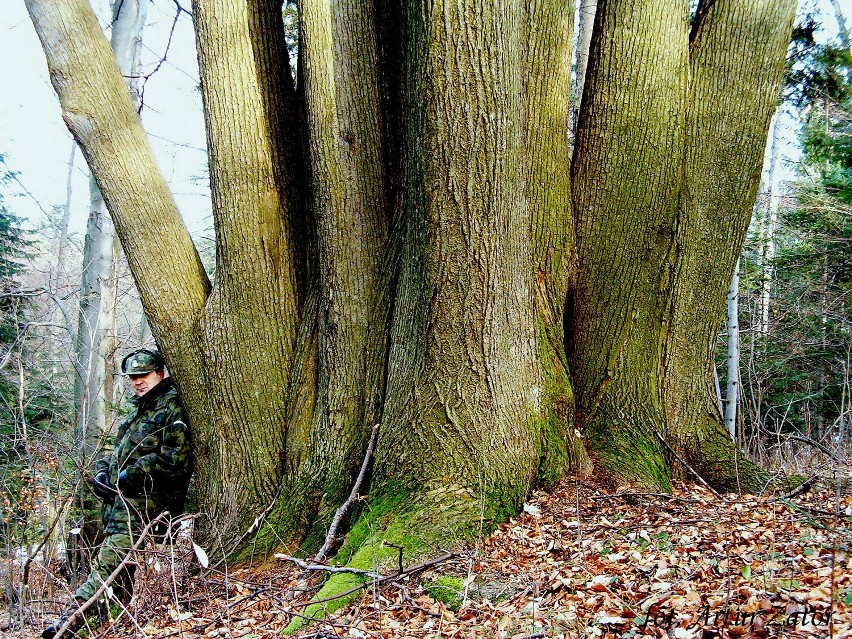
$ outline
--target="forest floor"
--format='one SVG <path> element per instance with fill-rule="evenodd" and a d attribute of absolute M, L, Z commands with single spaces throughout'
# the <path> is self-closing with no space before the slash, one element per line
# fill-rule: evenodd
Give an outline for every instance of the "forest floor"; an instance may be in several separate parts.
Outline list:
<path fill-rule="evenodd" d="M 487 637 L 511 639 L 657 636 L 662 637 L 852 637 L 852 495 L 822 488 L 792 499 L 729 495 L 720 497 L 697 485 L 678 484 L 672 496 L 643 493 L 624 487 L 611 491 L 569 478 L 549 493 L 535 493 L 520 516 L 502 525 L 479 543 L 425 570 L 365 588 L 361 596 L 326 620 L 297 632 L 296 637 L 414 638 Z M 161 577 L 142 584 L 132 616 L 125 613 L 111 625 L 92 630 L 93 638 L 146 637 L 151 639 L 217 637 L 265 639 L 276 637 L 303 608 L 313 591 L 307 578 L 289 562 L 272 560 L 224 572 L 168 571 L 152 558 L 148 562 L 150 576 L 159 568 Z M 435 558 L 446 554 L 435 548 Z"/>

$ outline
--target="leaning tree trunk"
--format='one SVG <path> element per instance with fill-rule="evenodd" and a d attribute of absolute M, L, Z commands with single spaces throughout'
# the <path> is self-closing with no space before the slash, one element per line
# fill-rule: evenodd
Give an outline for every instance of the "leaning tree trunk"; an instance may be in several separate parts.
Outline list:
<path fill-rule="evenodd" d="M 116 263 L 119 248 L 112 221 L 94 176 L 89 179 L 89 212 L 84 243 L 80 285 L 78 324 L 73 354 L 79 375 L 75 377 L 74 395 L 76 415 L 75 446 L 80 477 L 90 474 L 90 466 L 101 453 L 113 419 L 114 361 L 117 282 Z M 146 22 L 149 0 L 119 0 L 112 3 L 112 29 L 110 44 L 135 106 L 139 106 L 138 77 L 142 32 Z M 100 525 L 99 502 L 89 491 L 89 481 L 80 482 L 77 498 L 78 510 L 83 519 L 82 534 L 72 537 L 72 544 L 85 539 L 87 545 L 96 537 Z"/>
<path fill-rule="evenodd" d="M 721 489 L 762 490 L 769 476 L 742 455 L 723 427 L 716 403 L 712 376 L 715 347 L 726 304 L 725 296 L 750 220 L 759 181 L 767 132 L 778 94 L 784 56 L 796 11 L 796 0 L 763 0 L 744 3 L 721 0 L 699 8 L 690 45 L 692 84 L 687 124 L 688 130 L 684 169 L 684 184 L 677 210 L 677 231 L 671 309 L 667 324 L 666 354 L 661 378 L 670 427 L 670 441 L 697 473 Z"/>

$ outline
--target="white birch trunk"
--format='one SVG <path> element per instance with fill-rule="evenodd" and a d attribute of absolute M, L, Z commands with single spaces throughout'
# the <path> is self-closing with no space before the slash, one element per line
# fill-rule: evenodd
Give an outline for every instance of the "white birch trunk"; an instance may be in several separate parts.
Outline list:
<path fill-rule="evenodd" d="M 80 299 L 80 311 L 76 355 L 85 375 L 75 386 L 75 396 L 78 420 L 77 435 L 84 461 L 89 461 L 99 449 L 103 434 L 108 431 L 112 420 L 113 376 L 114 372 L 116 276 L 117 244 L 114 226 L 96 182 L 93 177 L 90 181 L 90 197 L 91 203 L 84 249 Z M 135 105 L 139 108 L 138 74 L 141 37 L 150 0 L 114 0 L 111 45 Z"/>
<path fill-rule="evenodd" d="M 728 334 L 727 357 L 727 383 L 725 399 L 725 409 L 724 414 L 725 426 L 733 441 L 736 441 L 736 425 L 739 395 L 740 349 L 738 314 L 740 261 L 738 259 L 727 297 L 727 328 Z"/>

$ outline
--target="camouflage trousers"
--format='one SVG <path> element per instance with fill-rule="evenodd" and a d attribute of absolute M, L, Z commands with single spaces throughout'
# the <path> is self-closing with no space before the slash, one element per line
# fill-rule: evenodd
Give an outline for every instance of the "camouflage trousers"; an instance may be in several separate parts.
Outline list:
<path fill-rule="evenodd" d="M 98 553 L 93 561 L 89 575 L 85 582 L 79 586 L 74 595 L 77 600 L 85 601 L 91 598 L 98 590 L 105 581 L 125 559 L 132 545 L 131 537 L 126 534 L 115 533 L 106 535 Z M 133 579 L 135 571 L 135 566 L 129 564 L 124 566 L 122 570 L 111 584 L 113 594 L 123 603 L 128 603 L 133 591 Z"/>

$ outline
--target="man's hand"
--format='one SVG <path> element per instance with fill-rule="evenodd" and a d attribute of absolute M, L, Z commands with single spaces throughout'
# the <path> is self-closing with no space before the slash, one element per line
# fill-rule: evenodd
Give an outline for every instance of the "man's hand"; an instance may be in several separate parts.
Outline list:
<path fill-rule="evenodd" d="M 142 491 L 144 479 L 144 472 L 135 467 L 131 466 L 121 471 L 118 477 L 117 486 L 119 492 L 127 496 L 138 496 Z"/>
<path fill-rule="evenodd" d="M 92 485 L 92 490 L 94 494 L 102 500 L 111 499 L 115 494 L 115 488 L 111 485 L 107 471 L 103 470 L 95 474 Z"/>

